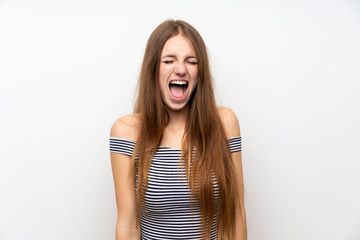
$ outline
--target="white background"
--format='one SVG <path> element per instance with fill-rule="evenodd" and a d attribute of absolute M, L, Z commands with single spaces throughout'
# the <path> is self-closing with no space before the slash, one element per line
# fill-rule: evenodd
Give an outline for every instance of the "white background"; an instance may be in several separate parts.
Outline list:
<path fill-rule="evenodd" d="M 114 239 L 116 209 L 108 147 L 108 138 L 111 125 L 118 117 L 132 112 L 136 84 L 147 39 L 155 27 L 168 18 L 183 19 L 192 24 L 202 35 L 209 50 L 219 104 L 232 108 L 239 118 L 243 139 L 243 156 L 249 240 L 360 240 L 360 112 L 360 4 L 357 0 L 333 1 L 308 0 L 286 1 L 247 0 L 243 1 L 168 1 L 139 1 L 129 2 L 90 0 L 20 1 L 0 0 L 0 240 L 91 239 Z"/>

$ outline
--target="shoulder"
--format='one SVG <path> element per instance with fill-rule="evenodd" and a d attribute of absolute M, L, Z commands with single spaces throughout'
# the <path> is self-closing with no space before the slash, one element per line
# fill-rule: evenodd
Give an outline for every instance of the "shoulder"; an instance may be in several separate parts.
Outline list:
<path fill-rule="evenodd" d="M 130 114 L 122 117 L 116 120 L 112 126 L 110 134 L 111 137 L 115 137 L 132 140 L 135 141 L 137 140 L 139 126 L 140 122 L 139 115 L 137 114 Z"/>
<path fill-rule="evenodd" d="M 218 113 L 224 127 L 225 133 L 228 139 L 231 138 L 240 136 L 240 128 L 238 119 L 234 112 L 229 108 L 223 107 L 218 107 Z"/>

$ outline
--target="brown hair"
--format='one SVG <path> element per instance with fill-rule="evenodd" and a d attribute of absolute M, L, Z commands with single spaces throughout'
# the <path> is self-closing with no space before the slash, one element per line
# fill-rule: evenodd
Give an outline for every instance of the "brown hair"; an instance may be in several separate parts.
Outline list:
<path fill-rule="evenodd" d="M 135 165 L 134 169 L 138 174 L 137 195 L 137 202 L 140 216 L 145 207 L 143 201 L 148 183 L 148 171 L 153 157 L 161 142 L 164 130 L 169 120 L 169 116 L 162 100 L 158 79 L 161 54 L 166 41 L 173 36 L 182 35 L 190 40 L 194 48 L 198 63 L 198 83 L 187 105 L 187 117 L 185 131 L 182 141 L 182 166 L 185 172 L 191 192 L 192 200 L 196 199 L 199 201 L 202 220 L 201 228 L 204 239 L 208 240 L 215 214 L 217 214 L 216 226 L 218 231 L 219 239 L 232 239 L 234 234 L 235 214 L 235 205 L 240 202 L 237 198 L 239 190 L 236 185 L 234 167 L 224 129 L 216 106 L 212 81 L 206 47 L 202 38 L 195 28 L 183 21 L 177 20 L 167 20 L 158 26 L 152 33 L 147 43 L 139 80 L 137 100 L 134 111 L 140 115 L 140 130 L 134 151 Z M 214 176 L 218 185 L 219 199 L 214 199 Z"/>

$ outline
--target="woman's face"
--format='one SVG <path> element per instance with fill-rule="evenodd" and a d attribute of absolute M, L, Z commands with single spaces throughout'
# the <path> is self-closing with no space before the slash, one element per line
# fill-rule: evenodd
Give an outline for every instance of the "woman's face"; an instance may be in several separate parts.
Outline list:
<path fill-rule="evenodd" d="M 162 51 L 159 72 L 159 82 L 163 101 L 169 109 L 176 111 L 182 110 L 187 104 L 193 91 L 197 84 L 198 78 L 198 69 L 197 60 L 193 46 L 189 39 L 181 35 L 177 35 L 167 40 Z"/>

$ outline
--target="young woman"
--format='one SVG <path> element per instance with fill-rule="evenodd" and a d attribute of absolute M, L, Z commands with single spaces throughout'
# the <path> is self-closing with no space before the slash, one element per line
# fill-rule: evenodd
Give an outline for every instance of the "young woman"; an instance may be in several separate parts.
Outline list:
<path fill-rule="evenodd" d="M 116 239 L 208 239 L 245 240 L 247 236 L 243 191 L 243 181 L 241 157 L 241 141 L 238 120 L 230 109 L 216 106 L 206 47 L 199 33 L 190 25 L 183 21 L 168 20 L 159 25 L 150 36 L 146 48 L 139 80 L 138 96 L 134 114 L 124 116 L 116 121 L 111 130 L 110 144 L 111 158 L 118 212 L 118 218 L 116 226 Z"/>

